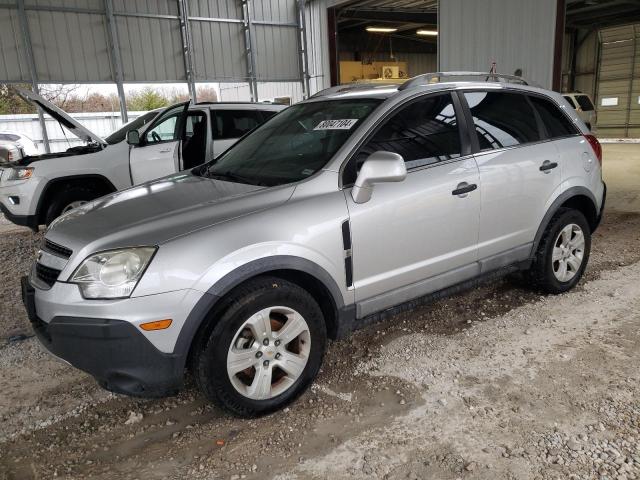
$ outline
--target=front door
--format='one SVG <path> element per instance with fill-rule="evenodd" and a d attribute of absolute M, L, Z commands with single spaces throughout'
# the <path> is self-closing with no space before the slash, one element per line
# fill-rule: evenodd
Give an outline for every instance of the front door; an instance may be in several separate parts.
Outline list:
<path fill-rule="evenodd" d="M 130 165 L 132 181 L 134 185 L 177 172 L 180 168 L 180 154 L 181 136 L 188 103 L 184 103 L 168 109 L 142 134 L 140 145 L 133 147 L 130 153 Z"/>
<path fill-rule="evenodd" d="M 476 274 L 477 246 L 480 197 L 478 172 L 474 159 L 463 146 L 451 97 L 449 93 L 427 95 L 404 106 L 381 126 L 351 160 L 361 164 L 371 153 L 381 150 L 401 154 L 405 160 L 408 173 L 404 182 L 375 184 L 371 200 L 359 205 L 353 201 L 349 190 L 345 191 L 350 218 L 352 240 L 353 280 L 359 318 L 460 281 Z M 461 187 L 469 191 L 459 194 Z"/>

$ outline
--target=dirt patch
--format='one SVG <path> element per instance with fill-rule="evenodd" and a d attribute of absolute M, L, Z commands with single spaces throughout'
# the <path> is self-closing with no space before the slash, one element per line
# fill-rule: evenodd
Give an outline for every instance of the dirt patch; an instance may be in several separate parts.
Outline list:
<path fill-rule="evenodd" d="M 609 212 L 593 241 L 593 252 L 585 281 L 571 294 L 545 298 L 507 279 L 404 313 L 330 345 L 320 377 L 312 389 L 286 411 L 252 421 L 231 418 L 205 402 L 191 384 L 177 397 L 160 400 L 137 400 L 104 392 L 90 377 L 44 354 L 35 339 L 7 343 L 9 332 L 30 332 L 19 298 L 19 275 L 26 272 L 40 239 L 25 231 L 0 236 L 0 258 L 4 269 L 0 317 L 0 479 L 63 478 L 329 478 L 570 478 L 599 478 L 600 470 L 610 477 L 640 478 L 634 456 L 638 456 L 637 374 L 639 370 L 636 290 L 628 290 L 640 280 L 639 262 L 640 214 Z"/>

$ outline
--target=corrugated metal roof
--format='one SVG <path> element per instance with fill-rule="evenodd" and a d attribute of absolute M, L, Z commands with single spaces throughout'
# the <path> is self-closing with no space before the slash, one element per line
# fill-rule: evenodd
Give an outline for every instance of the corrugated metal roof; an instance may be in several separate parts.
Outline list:
<path fill-rule="evenodd" d="M 25 5 L 38 81 L 43 83 L 115 82 L 104 0 L 25 0 Z M 183 40 L 180 27 L 178 2 L 174 0 L 112 0 L 115 28 L 121 61 L 124 82 L 173 82 L 186 80 Z M 188 0 L 194 80 L 199 81 L 244 81 L 249 80 L 242 6 L 240 0 Z M 255 48 L 256 78 L 265 81 L 298 80 L 301 76 L 296 0 L 253 0 L 251 4 Z M 31 82 L 23 41 L 16 0 L 3 0 L 0 9 L 0 82 Z"/>
<path fill-rule="evenodd" d="M 17 9 L 5 9 L 0 11 L 0 79 L 4 79 L 8 81 L 20 81 L 25 79 L 30 80 L 29 71 L 23 46 L 22 35 L 20 24 L 17 13 Z"/>

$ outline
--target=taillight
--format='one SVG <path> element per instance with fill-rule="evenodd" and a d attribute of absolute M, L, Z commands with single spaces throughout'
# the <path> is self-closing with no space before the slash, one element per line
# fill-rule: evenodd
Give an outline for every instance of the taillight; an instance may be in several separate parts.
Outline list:
<path fill-rule="evenodd" d="M 584 135 L 584 136 L 591 146 L 594 152 L 596 157 L 601 165 L 602 165 L 602 148 L 600 143 L 597 138 L 593 135 L 589 134 Z"/>

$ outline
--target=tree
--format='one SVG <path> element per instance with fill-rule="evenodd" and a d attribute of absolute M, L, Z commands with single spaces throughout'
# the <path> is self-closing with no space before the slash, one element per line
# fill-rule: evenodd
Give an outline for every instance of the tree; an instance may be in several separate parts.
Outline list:
<path fill-rule="evenodd" d="M 141 90 L 129 93 L 127 100 L 127 109 L 133 111 L 147 111 L 167 106 L 169 103 L 168 99 L 155 89 L 150 87 L 146 87 Z"/>
<path fill-rule="evenodd" d="M 36 109 L 30 104 L 22 99 L 18 94 L 14 87 L 18 87 L 23 89 L 30 90 L 32 86 L 25 84 L 12 85 L 6 84 L 0 84 L 0 114 L 4 115 L 11 114 L 24 114 L 35 113 Z"/>

